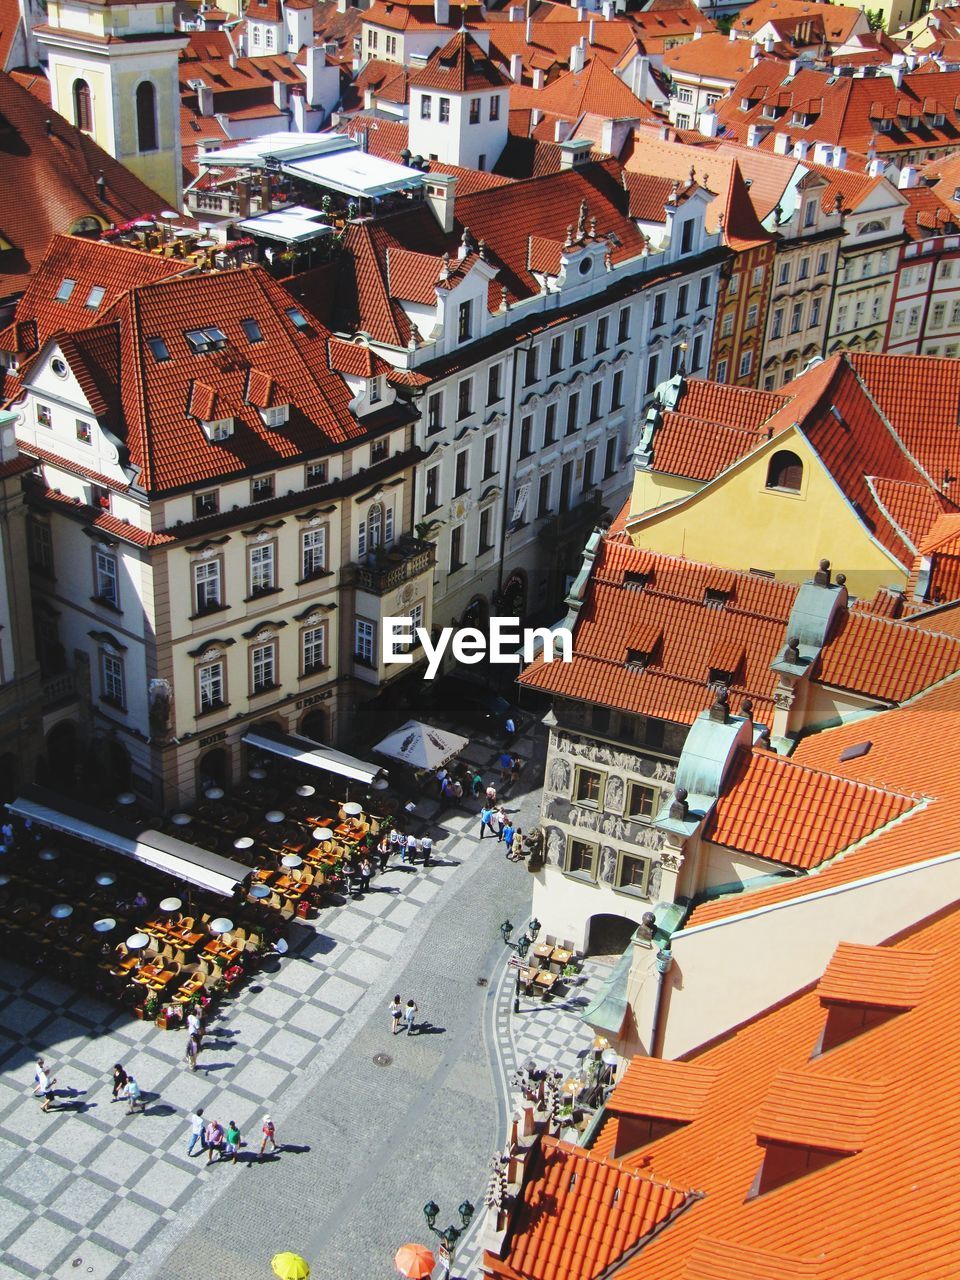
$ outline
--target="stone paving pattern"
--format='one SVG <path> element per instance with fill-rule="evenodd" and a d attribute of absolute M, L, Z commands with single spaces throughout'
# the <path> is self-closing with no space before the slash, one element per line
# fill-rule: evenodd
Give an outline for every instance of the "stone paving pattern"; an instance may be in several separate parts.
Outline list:
<path fill-rule="evenodd" d="M 443 1227 L 465 1195 L 480 1207 L 490 1159 L 505 1136 L 509 1076 L 528 1057 L 572 1071 L 590 1036 L 577 1017 L 584 992 L 511 1015 L 513 977 L 507 970 L 498 925 L 504 917 L 524 921 L 531 889 L 523 867 L 505 861 L 502 844 L 477 838 L 476 806 L 435 815 L 436 804 L 419 805 L 437 839 L 433 867 L 392 867 L 374 881 L 374 891 L 292 929 L 293 953 L 227 1001 L 210 1027 L 196 1074 L 182 1064 L 185 1031 L 163 1032 L 39 974 L 6 963 L 0 971 L 0 1278 L 123 1280 L 269 1276 L 269 1256 L 290 1247 L 315 1263 L 315 1274 L 354 1280 L 392 1274 L 392 1252 L 407 1239 L 426 1239 L 421 1206 L 431 1196 L 441 1204 Z M 247 1147 L 237 1165 L 207 1166 L 206 1156 L 187 1158 L 188 1114 L 198 1104 L 223 1121 L 234 1119 L 253 1148 L 265 1111 L 275 1118 L 283 1151 L 260 1165 Z M 418 1036 L 390 1036 L 386 1007 L 395 990 L 416 998 L 426 1025 Z M 111 1102 L 110 1069 L 118 1060 L 135 1073 L 148 1102 L 144 1113 L 128 1117 L 125 1102 Z M 44 1115 L 32 1093 L 35 1054 L 44 1054 L 58 1079 L 60 1109 Z M 521 786 L 517 801 L 506 801 L 526 828 L 534 825 L 540 795 Z M 519 743 L 534 778 L 542 771 L 542 740 Z M 464 1239 L 458 1269 L 462 1275 L 475 1266 L 476 1225 Z M 482 742 L 471 747 L 480 764 L 490 760 Z M 392 1066 L 374 1065 L 378 1053 L 390 1054 Z"/>

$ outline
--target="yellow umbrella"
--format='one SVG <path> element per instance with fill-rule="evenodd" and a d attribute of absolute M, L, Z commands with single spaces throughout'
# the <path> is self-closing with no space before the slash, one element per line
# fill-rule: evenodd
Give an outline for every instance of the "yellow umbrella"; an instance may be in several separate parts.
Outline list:
<path fill-rule="evenodd" d="M 305 1259 L 291 1252 L 280 1252 L 272 1257 L 271 1266 L 276 1276 L 281 1280 L 308 1280 L 310 1273 L 310 1268 Z"/>

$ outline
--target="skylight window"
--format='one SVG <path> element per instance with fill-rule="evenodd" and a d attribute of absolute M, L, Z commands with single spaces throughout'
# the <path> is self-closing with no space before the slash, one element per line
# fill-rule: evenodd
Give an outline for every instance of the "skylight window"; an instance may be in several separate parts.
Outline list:
<path fill-rule="evenodd" d="M 227 344 L 227 336 L 216 326 L 209 326 L 204 328 L 186 331 L 185 337 L 193 353 L 198 354 L 220 349 Z"/>
<path fill-rule="evenodd" d="M 287 308 L 285 313 L 293 324 L 295 328 L 301 331 L 309 328 L 309 324 L 302 311 L 295 307 Z"/>
<path fill-rule="evenodd" d="M 105 295 L 105 287 L 96 285 L 90 289 L 85 302 L 85 306 L 90 309 L 97 309 L 102 302 Z"/>
<path fill-rule="evenodd" d="M 156 336 L 147 339 L 147 343 L 154 358 L 158 363 L 170 360 L 170 354 L 166 344 L 163 338 Z"/>
<path fill-rule="evenodd" d="M 69 278 L 64 278 L 55 296 L 57 300 L 65 303 L 69 300 L 76 286 L 76 281 Z"/>
<path fill-rule="evenodd" d="M 254 318 L 246 318 L 241 320 L 241 325 L 248 340 L 251 344 L 257 343 L 263 341 L 263 336 L 258 321 Z"/>

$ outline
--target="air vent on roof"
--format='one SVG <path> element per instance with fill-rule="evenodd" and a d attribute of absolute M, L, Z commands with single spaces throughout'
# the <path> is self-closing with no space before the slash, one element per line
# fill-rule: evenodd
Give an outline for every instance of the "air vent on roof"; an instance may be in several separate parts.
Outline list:
<path fill-rule="evenodd" d="M 647 583 L 650 576 L 646 573 L 638 571 L 625 571 L 623 579 L 624 586 L 642 589 Z"/>
<path fill-rule="evenodd" d="M 715 606 L 722 606 L 729 600 L 730 592 L 722 589 L 708 587 L 705 591 L 704 596 L 704 604 Z"/>
<path fill-rule="evenodd" d="M 868 740 L 856 744 L 844 749 L 841 753 L 839 759 L 843 762 L 859 758 L 867 754 L 870 750 L 872 746 L 872 742 Z"/>

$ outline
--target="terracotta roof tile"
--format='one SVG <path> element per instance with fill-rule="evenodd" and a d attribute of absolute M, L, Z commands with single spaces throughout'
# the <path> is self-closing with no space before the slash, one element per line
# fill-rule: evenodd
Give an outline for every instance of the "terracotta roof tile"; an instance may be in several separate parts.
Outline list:
<path fill-rule="evenodd" d="M 803 870 L 817 866 L 889 824 L 915 806 L 914 799 L 825 772 L 810 769 L 768 751 L 739 750 L 725 779 L 722 794 L 704 825 L 703 838 L 710 842 Z"/>
<path fill-rule="evenodd" d="M 893 620 L 857 611 L 841 614 L 820 654 L 812 678 L 819 684 L 851 690 L 890 702 L 902 703 L 960 669 L 960 639 L 907 625 L 904 620 Z"/>
<path fill-rule="evenodd" d="M 758 1110 L 755 1119 L 757 1136 L 763 1140 L 851 1154 L 863 1150 L 885 1099 L 885 1088 L 879 1083 L 801 1071 L 781 1071 L 772 1080 L 769 1094 Z"/>
<path fill-rule="evenodd" d="M 696 1063 L 673 1061 L 656 1058 L 634 1057 L 607 1101 L 607 1110 L 615 1114 L 659 1118 L 690 1123 L 700 1113 L 717 1078 L 717 1073 Z"/>
<path fill-rule="evenodd" d="M 916 1006 L 929 988 L 935 957 L 930 953 L 843 942 L 838 945 L 818 984 L 817 991 L 823 1002 L 874 1006 L 880 1008 L 907 1010 Z"/>
<path fill-rule="evenodd" d="M 510 99 L 512 108 L 536 107 L 559 118 L 576 119 L 585 113 L 592 113 L 611 119 L 633 119 L 658 122 L 664 118 L 647 103 L 636 96 L 602 58 L 591 56 L 581 71 L 567 71 L 539 90 L 517 85 L 511 88 Z"/>
<path fill-rule="evenodd" d="M 485 51 L 466 31 L 458 33 L 431 55 L 424 66 L 410 73 L 410 87 L 462 93 L 478 90 L 482 91 L 509 86 L 512 82 L 497 67 Z"/>
<path fill-rule="evenodd" d="M 756 1249 L 726 1240 L 703 1239 L 695 1245 L 685 1263 L 679 1280 L 826 1280 L 821 1259 L 802 1260 L 779 1252 L 775 1254 L 764 1249 Z"/>

